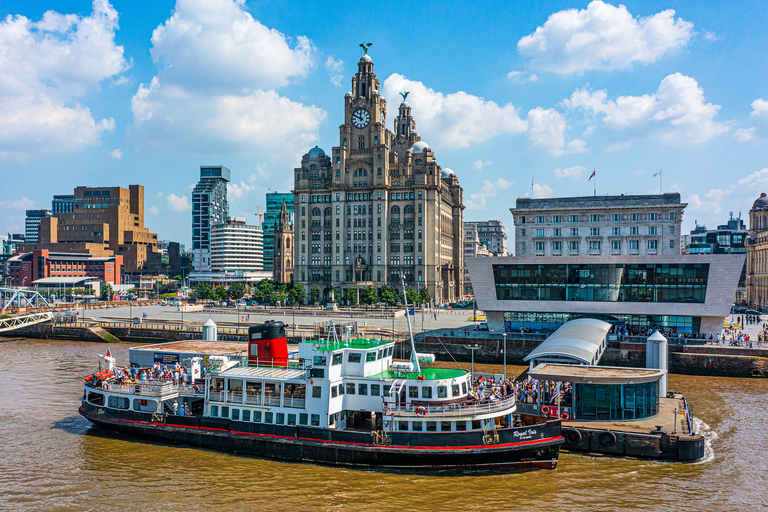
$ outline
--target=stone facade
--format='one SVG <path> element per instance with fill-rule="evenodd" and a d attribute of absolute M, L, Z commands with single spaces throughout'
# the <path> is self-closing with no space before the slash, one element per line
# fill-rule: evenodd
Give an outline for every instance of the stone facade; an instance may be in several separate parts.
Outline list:
<path fill-rule="evenodd" d="M 681 202 L 679 193 L 668 193 L 660 195 L 590 196 L 542 199 L 520 198 L 511 210 L 514 218 L 515 232 L 515 255 L 521 257 L 544 256 L 653 255 L 677 255 L 681 254 L 680 239 L 683 210 L 687 204 Z"/>
<path fill-rule="evenodd" d="M 344 124 L 340 126 L 340 143 L 329 155 L 316 146 L 303 156 L 300 167 L 295 169 L 294 206 L 294 246 L 295 280 L 308 288 L 315 283 L 321 290 L 321 299 L 330 299 L 333 287 L 358 289 L 362 285 L 401 287 L 400 274 L 404 275 L 406 286 L 413 289 L 427 288 L 437 303 L 455 300 L 463 295 L 463 208 L 462 190 L 453 171 L 441 168 L 436 162 L 434 153 L 416 132 L 410 105 L 403 100 L 394 121 L 394 132 L 386 128 L 386 101 L 379 94 L 380 84 L 373 71 L 373 62 L 366 53 L 358 62 L 358 73 L 352 78 L 352 90 L 344 98 Z"/>
<path fill-rule="evenodd" d="M 755 201 L 749 213 L 749 226 L 747 252 L 746 300 L 750 308 L 765 311 L 768 306 L 768 196 L 763 192 L 760 197 Z"/>
<path fill-rule="evenodd" d="M 464 222 L 465 232 L 465 239 L 466 237 L 467 229 L 471 229 L 477 236 L 478 241 L 494 256 L 507 256 L 507 241 L 508 237 L 505 229 L 501 221 L 495 220 L 489 220 L 487 221 L 476 221 Z"/>
<path fill-rule="evenodd" d="M 292 212 L 289 212 L 287 202 L 283 201 L 278 220 L 275 225 L 273 238 L 274 242 L 273 263 L 273 270 L 274 278 L 275 282 L 293 283 L 294 279 L 293 253 L 294 227 L 292 221 Z"/>

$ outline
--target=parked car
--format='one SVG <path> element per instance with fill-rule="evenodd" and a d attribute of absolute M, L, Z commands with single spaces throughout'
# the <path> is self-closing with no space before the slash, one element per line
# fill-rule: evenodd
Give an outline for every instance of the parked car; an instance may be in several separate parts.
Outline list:
<path fill-rule="evenodd" d="M 479 324 L 478 323 L 477 330 L 482 331 L 488 331 L 489 329 L 488 323 L 484 322 Z"/>

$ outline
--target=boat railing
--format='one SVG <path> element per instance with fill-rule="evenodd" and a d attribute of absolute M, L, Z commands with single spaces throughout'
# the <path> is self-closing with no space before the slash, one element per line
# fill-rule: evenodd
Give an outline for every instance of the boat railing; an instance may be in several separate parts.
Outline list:
<path fill-rule="evenodd" d="M 209 393 L 209 401 L 220 402 L 224 402 L 225 398 L 225 393 L 223 392 L 218 392 L 212 391 L 210 392 Z"/>
<path fill-rule="evenodd" d="M 252 394 L 246 393 L 246 396 L 245 403 L 251 405 L 261 405 L 262 403 L 262 399 L 261 394 Z"/>
<path fill-rule="evenodd" d="M 278 395 L 270 394 L 266 394 L 265 397 L 265 401 L 264 405 L 271 406 L 280 406 L 280 401 L 281 403 L 280 396 Z"/>
<path fill-rule="evenodd" d="M 304 398 L 284 397 L 283 404 L 284 407 L 299 408 L 303 409 L 305 407 L 306 401 Z"/>
<path fill-rule="evenodd" d="M 122 384 L 111 382 L 102 384 L 102 389 L 112 392 L 129 394 L 147 396 L 162 396 L 174 394 L 179 392 L 179 386 L 175 385 L 171 382 L 150 381 L 148 382 L 141 382 L 134 384 Z"/>
<path fill-rule="evenodd" d="M 514 407 L 516 403 L 515 397 L 511 395 L 492 400 L 458 403 L 435 406 L 423 406 L 408 404 L 386 403 L 384 414 L 394 416 L 447 417 L 470 416 L 476 416 L 506 411 Z"/>

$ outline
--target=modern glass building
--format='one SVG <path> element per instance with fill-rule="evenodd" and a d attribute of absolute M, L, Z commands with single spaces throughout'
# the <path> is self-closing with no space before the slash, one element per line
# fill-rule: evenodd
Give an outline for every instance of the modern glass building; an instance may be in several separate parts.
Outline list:
<path fill-rule="evenodd" d="M 192 194 L 193 208 L 192 230 L 193 256 L 193 266 L 196 271 L 210 271 L 210 238 L 211 228 L 217 225 L 225 223 L 229 215 L 227 196 L 227 184 L 231 178 L 231 171 L 223 166 L 200 166 L 200 180 L 193 190 Z"/>
<path fill-rule="evenodd" d="M 25 243 L 30 244 L 36 244 L 39 240 L 39 228 L 42 217 L 52 217 L 52 212 L 47 209 L 37 209 L 33 210 L 26 210 L 25 229 Z"/>
<path fill-rule="evenodd" d="M 74 213 L 74 195 L 54 195 L 52 201 L 52 211 L 54 214 L 59 213 Z"/>
<path fill-rule="evenodd" d="M 467 258 L 467 265 L 479 308 L 486 312 L 490 328 L 497 332 L 527 330 L 551 331 L 570 320 L 578 318 L 593 318 L 609 322 L 618 329 L 637 332 L 655 328 L 668 333 L 682 332 L 720 334 L 725 316 L 729 313 L 744 263 L 744 256 L 733 254 L 708 254 L 702 255 L 516 258 Z"/>
<path fill-rule="evenodd" d="M 280 211 L 284 201 L 290 216 L 290 221 L 293 225 L 294 219 L 294 195 L 291 193 L 270 192 L 266 194 L 266 210 L 263 216 L 262 226 L 263 238 L 263 266 L 264 270 L 273 270 L 274 260 L 274 235 L 276 224 L 278 223 Z"/>

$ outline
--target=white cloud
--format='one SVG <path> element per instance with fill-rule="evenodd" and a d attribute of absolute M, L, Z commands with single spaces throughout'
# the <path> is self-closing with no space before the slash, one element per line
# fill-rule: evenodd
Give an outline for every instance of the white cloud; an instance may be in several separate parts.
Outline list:
<path fill-rule="evenodd" d="M 761 141 L 768 136 L 768 101 L 760 98 L 751 103 L 752 110 L 749 116 L 757 121 L 758 125 L 748 128 L 742 128 L 735 131 L 733 136 L 737 141 L 742 143 L 752 140 Z"/>
<path fill-rule="evenodd" d="M 750 115 L 755 118 L 761 120 L 768 121 L 768 102 L 760 97 L 751 104 L 753 110 Z"/>
<path fill-rule="evenodd" d="M 465 200 L 465 205 L 467 209 L 474 210 L 486 210 L 486 199 L 496 197 L 500 191 L 512 187 L 514 182 L 500 178 L 495 181 L 485 180 L 482 192 L 470 194 L 470 200 Z"/>
<path fill-rule="evenodd" d="M 343 61 L 334 59 L 332 56 L 328 56 L 325 62 L 325 68 L 329 71 L 331 83 L 335 86 L 340 88 L 343 78 L 344 80 L 343 69 Z"/>
<path fill-rule="evenodd" d="M 150 214 L 154 215 L 158 215 L 160 212 L 158 208 L 156 206 L 152 205 L 147 210 Z"/>
<path fill-rule="evenodd" d="M 760 189 L 764 190 L 768 189 L 768 168 L 763 168 L 737 180 L 736 183 L 726 188 L 717 188 L 711 189 L 702 195 L 693 193 L 686 201 L 689 205 L 685 211 L 706 215 L 721 214 L 726 210 L 723 206 L 743 203 L 750 204 L 758 196 Z"/>
<path fill-rule="evenodd" d="M 121 159 L 123 155 L 123 154 L 122 150 L 118 148 L 114 150 L 110 153 L 113 158 L 117 159 Z"/>
<path fill-rule="evenodd" d="M 178 196 L 174 194 L 167 195 L 167 206 L 168 210 L 175 212 L 186 212 L 192 210 L 187 196 Z"/>
<path fill-rule="evenodd" d="M 489 166 L 494 162 L 490 161 L 484 161 L 480 159 L 476 161 L 472 165 L 474 170 L 479 172 L 480 171 L 485 167 Z"/>
<path fill-rule="evenodd" d="M 749 128 L 742 128 L 738 129 L 734 132 L 733 136 L 737 141 L 742 143 L 747 142 L 753 139 L 755 135 L 756 129 L 754 126 Z"/>
<path fill-rule="evenodd" d="M 515 83 L 521 84 L 530 83 L 536 83 L 538 80 L 538 76 L 534 74 L 530 73 L 526 71 L 513 70 L 507 74 L 507 78 L 511 81 Z"/>
<path fill-rule="evenodd" d="M 105 0 L 94 0 L 92 13 L 86 17 L 47 11 L 37 23 L 21 15 L 9 15 L 0 24 L 0 146 L 0 156 L 24 159 L 34 155 L 54 154 L 81 150 L 85 145 L 99 144 L 101 132 L 114 130 L 114 119 L 95 120 L 87 106 L 83 106 L 76 100 L 87 92 L 98 87 L 101 81 L 116 75 L 127 68 L 122 46 L 115 45 L 114 39 L 118 24 L 118 12 Z"/>
<path fill-rule="evenodd" d="M 255 187 L 244 182 L 245 181 L 240 181 L 240 183 L 232 182 L 227 184 L 227 195 L 238 199 L 242 197 L 246 194 L 252 191 Z"/>
<path fill-rule="evenodd" d="M 552 197 L 553 189 L 549 186 L 545 184 L 534 183 L 533 188 L 533 197 L 541 199 L 542 198 L 547 198 Z"/>
<path fill-rule="evenodd" d="M 573 153 L 577 153 L 585 151 L 585 141 L 581 139 L 575 139 L 569 142 L 565 141 L 565 131 L 567 128 L 567 123 L 563 115 L 552 109 L 545 109 L 538 107 L 529 111 L 527 118 L 528 124 L 528 137 L 532 144 L 537 147 L 542 147 L 546 149 L 552 154 L 556 156 Z"/>
<path fill-rule="evenodd" d="M 444 94 L 427 87 L 421 82 L 410 80 L 399 74 L 393 74 L 385 80 L 382 93 L 389 103 L 396 105 L 400 103 L 399 91 L 409 91 L 408 101 L 417 124 L 416 129 L 433 148 L 447 147 L 460 148 L 483 142 L 502 133 L 518 134 L 526 131 L 526 123 L 518 116 L 516 108 L 510 103 L 501 106 L 494 102 L 461 91 L 456 93 Z"/>
<path fill-rule="evenodd" d="M 768 186 L 768 168 L 764 168 L 738 180 L 736 184 L 740 187 L 745 187 Z"/>
<path fill-rule="evenodd" d="M 151 54 L 161 71 L 147 84 L 140 84 L 131 102 L 134 119 L 133 134 L 139 141 L 158 150 L 181 150 L 193 152 L 266 152 L 272 155 L 296 154 L 318 138 L 318 130 L 325 120 L 325 111 L 313 106 L 307 106 L 280 95 L 274 90 L 306 75 L 314 66 L 314 48 L 308 39 L 299 36 L 294 42 L 276 30 L 265 27 L 246 11 L 243 0 L 177 0 L 174 15 L 153 32 Z"/>
<path fill-rule="evenodd" d="M 584 10 L 570 9 L 553 13 L 544 24 L 536 29 L 534 33 L 520 39 L 517 45 L 520 54 L 530 59 L 532 68 L 564 74 L 577 73 L 589 70 L 610 70 L 627 68 L 635 62 L 647 64 L 657 61 L 669 52 L 684 47 L 694 35 L 693 24 L 675 17 L 675 10 L 665 10 L 651 16 L 634 18 L 624 5 L 614 6 L 598 0 L 594 0 Z"/>
<path fill-rule="evenodd" d="M 559 168 L 555 169 L 554 173 L 556 178 L 581 178 L 584 171 L 586 171 L 586 167 L 582 166 L 572 166 L 574 167 L 562 168 L 564 169 Z"/>
<path fill-rule="evenodd" d="M 26 197 L 24 195 L 21 199 L 13 201 L 0 201 L 0 209 L 21 210 L 34 209 L 36 205 L 36 201 Z"/>
<path fill-rule="evenodd" d="M 576 90 L 570 98 L 563 101 L 563 105 L 572 109 L 579 109 L 591 115 L 602 118 L 603 124 L 615 131 L 637 137 L 649 136 L 671 146 L 700 144 L 728 131 L 729 127 L 714 120 L 721 106 L 705 102 L 704 92 L 694 79 L 675 72 L 664 78 L 656 92 L 639 96 L 622 96 L 610 101 L 605 90 L 593 92 L 583 89 Z"/>

